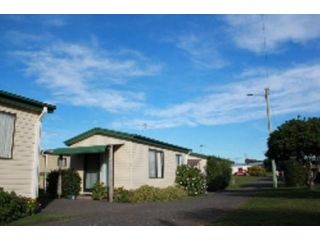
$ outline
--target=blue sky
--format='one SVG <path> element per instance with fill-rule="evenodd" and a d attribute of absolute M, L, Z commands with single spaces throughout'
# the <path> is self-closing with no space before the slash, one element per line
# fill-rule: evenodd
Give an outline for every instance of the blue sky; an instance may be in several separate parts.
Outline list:
<path fill-rule="evenodd" d="M 263 46 L 262 19 L 260 15 L 0 15 L 0 88 L 12 92 L 56 104 L 57 108 L 56 113 L 47 115 L 44 121 L 43 148 L 63 147 L 63 141 L 93 127 L 102 127 L 135 133 L 191 148 L 195 151 L 227 157 L 239 162 L 245 157 L 263 159 L 266 148 L 267 129 L 264 97 L 246 97 L 246 92 L 262 94 L 264 87 L 271 87 L 272 120 L 274 128 L 285 121 L 298 115 L 305 116 L 319 116 L 320 90 L 320 34 L 319 15 L 264 15 L 266 43 L 265 52 Z"/>

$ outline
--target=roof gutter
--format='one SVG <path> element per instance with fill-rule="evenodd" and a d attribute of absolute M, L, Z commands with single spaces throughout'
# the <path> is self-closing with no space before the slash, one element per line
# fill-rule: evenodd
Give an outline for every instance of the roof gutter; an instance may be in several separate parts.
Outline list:
<path fill-rule="evenodd" d="M 48 111 L 48 109 L 45 105 L 43 108 L 41 113 L 37 119 L 34 130 L 35 141 L 34 144 L 34 159 L 33 163 L 32 180 L 32 187 L 31 192 L 32 190 L 32 195 L 34 198 L 38 197 L 38 191 L 39 183 L 38 179 L 39 165 L 40 147 L 41 137 L 41 122 L 44 116 Z"/>
<path fill-rule="evenodd" d="M 43 109 L 41 113 L 38 118 L 38 121 L 42 121 L 42 120 L 44 116 L 44 115 L 48 113 L 48 107 L 44 106 L 46 107 L 43 107 Z"/>

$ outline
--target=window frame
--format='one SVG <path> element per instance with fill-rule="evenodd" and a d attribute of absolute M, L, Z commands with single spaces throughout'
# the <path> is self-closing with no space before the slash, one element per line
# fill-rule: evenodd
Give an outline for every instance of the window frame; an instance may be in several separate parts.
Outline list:
<path fill-rule="evenodd" d="M 11 152 L 10 157 L 5 157 L 1 156 L 1 152 L 0 155 L 0 159 L 7 160 L 13 159 L 14 144 L 14 140 L 16 128 L 16 123 L 17 115 L 18 114 L 5 111 L 1 111 L 0 109 L 0 114 L 10 115 L 13 116 L 14 120 L 13 121 L 13 128 L 12 135 L 11 148 Z"/>
<path fill-rule="evenodd" d="M 148 152 L 148 173 L 149 179 L 164 179 L 165 162 L 165 160 L 164 151 L 155 149 L 149 149 Z M 156 156 L 155 161 L 155 170 L 156 176 L 154 177 L 150 176 L 150 156 L 150 152 L 154 152 Z M 160 153 L 161 159 L 162 167 L 161 172 L 161 176 L 159 177 L 157 176 L 158 170 L 158 161 L 157 157 L 158 153 Z"/>
<path fill-rule="evenodd" d="M 176 163 L 177 167 L 183 165 L 184 165 L 184 156 L 181 154 L 176 154 Z M 181 162 L 178 162 L 178 157 L 179 159 Z"/>

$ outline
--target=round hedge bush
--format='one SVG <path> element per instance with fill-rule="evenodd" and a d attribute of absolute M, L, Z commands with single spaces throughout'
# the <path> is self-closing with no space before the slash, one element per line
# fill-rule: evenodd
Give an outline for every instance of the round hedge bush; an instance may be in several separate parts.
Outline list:
<path fill-rule="evenodd" d="M 231 166 L 231 162 L 217 157 L 210 157 L 207 161 L 206 173 L 206 177 L 208 186 L 208 191 L 213 191 L 222 190 L 226 188 L 229 184 L 231 179 L 232 171 Z"/>
<path fill-rule="evenodd" d="M 205 175 L 201 173 L 201 172 L 198 168 L 192 167 L 188 165 L 182 165 L 178 167 L 176 171 L 176 178 L 175 182 L 179 185 L 182 186 L 189 196 L 195 196 L 202 195 L 206 193 L 207 186 L 206 179 Z"/>
<path fill-rule="evenodd" d="M 102 200 L 106 198 L 107 198 L 107 193 L 106 188 L 104 184 L 105 183 L 101 183 L 97 182 L 94 186 L 92 190 L 92 199 L 95 200 Z"/>
<path fill-rule="evenodd" d="M 254 176 L 261 177 L 266 176 L 266 172 L 264 168 L 260 166 L 253 166 L 249 168 L 248 169 L 248 173 L 250 176 Z"/>

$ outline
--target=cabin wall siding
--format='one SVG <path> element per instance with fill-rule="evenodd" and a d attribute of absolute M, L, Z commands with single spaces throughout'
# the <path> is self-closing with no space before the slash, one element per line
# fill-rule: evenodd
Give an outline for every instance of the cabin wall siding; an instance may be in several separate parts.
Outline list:
<path fill-rule="evenodd" d="M 38 114 L 17 109 L 5 106 L 0 103 L 0 111 L 5 112 L 11 113 L 16 115 L 12 159 L 0 159 L 0 186 L 6 191 L 15 191 L 19 195 L 35 198 L 33 191 L 33 176 L 34 172 L 38 169 L 34 169 L 35 159 L 35 130 L 36 124 L 38 120 Z"/>

